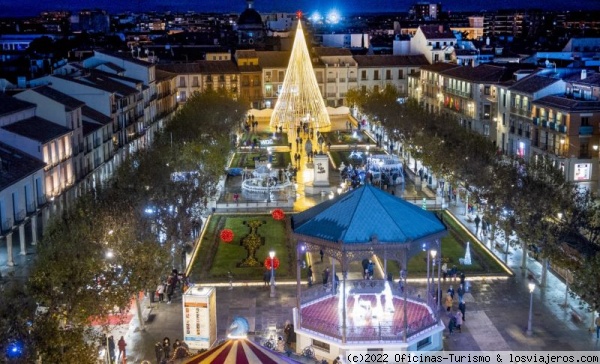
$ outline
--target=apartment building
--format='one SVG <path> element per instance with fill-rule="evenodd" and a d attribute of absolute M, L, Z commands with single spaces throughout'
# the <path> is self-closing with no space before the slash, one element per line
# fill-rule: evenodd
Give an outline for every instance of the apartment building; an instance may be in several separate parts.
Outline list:
<path fill-rule="evenodd" d="M 343 48 L 321 47 L 316 47 L 312 49 L 314 55 L 324 66 L 324 97 L 327 106 L 336 107 L 344 105 L 346 95 L 349 89 L 358 88 L 358 65 L 351 52 L 347 49 Z M 318 66 L 315 72 L 323 70 Z M 318 83 L 321 83 L 318 78 Z"/>
<path fill-rule="evenodd" d="M 45 169 L 46 164 L 40 159 L 0 141 L 0 238 L 4 239 L 7 246 L 7 266 L 14 266 L 13 249 L 13 242 L 15 235 L 20 243 L 20 255 L 27 255 L 25 227 L 31 228 L 31 238 L 33 244 L 37 243 L 40 210 L 46 206 Z M 31 118 L 33 106 L 29 103 L 14 99 L 6 98 L 0 98 L 0 125 L 7 125 L 18 120 Z"/>
<path fill-rule="evenodd" d="M 365 56 L 354 56 L 358 66 L 358 85 L 361 90 L 373 90 L 373 92 L 377 92 L 383 89 L 388 85 L 394 86 L 401 94 L 408 95 L 408 76 L 417 73 L 420 68 L 429 64 L 426 58 L 422 55 L 408 56 L 386 55 L 367 55 Z"/>

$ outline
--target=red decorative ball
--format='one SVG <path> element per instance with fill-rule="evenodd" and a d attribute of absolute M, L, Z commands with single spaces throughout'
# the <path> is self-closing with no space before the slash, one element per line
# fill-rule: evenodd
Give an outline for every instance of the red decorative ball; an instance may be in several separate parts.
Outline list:
<path fill-rule="evenodd" d="M 233 231 L 230 229 L 222 229 L 220 233 L 220 239 L 225 243 L 229 243 L 233 241 L 234 235 Z"/>
<path fill-rule="evenodd" d="M 267 257 L 264 262 L 264 266 L 269 270 L 271 269 L 271 265 L 273 262 L 273 269 L 277 269 L 279 267 L 280 263 L 279 259 L 276 257 L 275 256 L 272 260 L 270 257 Z"/>
<path fill-rule="evenodd" d="M 282 209 L 276 209 L 272 211 L 272 216 L 274 219 L 279 221 L 284 219 L 285 218 L 285 214 Z"/>

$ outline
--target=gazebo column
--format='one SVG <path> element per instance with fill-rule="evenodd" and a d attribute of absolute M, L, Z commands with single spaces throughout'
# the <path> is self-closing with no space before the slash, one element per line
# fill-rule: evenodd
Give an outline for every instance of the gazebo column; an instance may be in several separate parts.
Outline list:
<path fill-rule="evenodd" d="M 343 269 L 342 278 L 342 298 L 343 302 L 342 309 L 342 343 L 346 343 L 346 335 L 347 323 L 346 325 L 347 320 L 346 315 L 347 315 L 346 304 L 347 304 L 346 299 L 347 301 L 346 292 L 346 287 L 347 271 Z"/>
<path fill-rule="evenodd" d="M 298 318 L 297 325 L 300 329 L 302 320 L 301 319 L 301 270 L 302 256 L 300 250 L 300 245 L 297 245 L 297 267 L 296 271 L 297 275 L 297 312 Z"/>
<path fill-rule="evenodd" d="M 384 269 L 383 276 L 384 281 L 388 280 L 387 279 L 387 252 L 384 246 L 384 266 L 383 271 Z"/>
<path fill-rule="evenodd" d="M 331 258 L 332 270 L 331 279 L 332 285 L 331 283 L 332 290 L 332 294 L 335 295 L 337 286 L 336 288 L 335 275 L 336 274 L 335 267 L 335 260 L 332 256 Z"/>
<path fill-rule="evenodd" d="M 408 273 L 407 269 L 408 263 L 408 257 L 409 253 L 407 248 L 405 251 L 402 267 L 403 266 L 402 270 L 404 273 L 402 278 L 402 274 L 400 278 L 404 280 L 403 293 L 404 302 L 403 313 L 404 326 L 403 335 L 403 340 L 406 344 L 407 342 L 408 321 L 407 306 L 407 277 Z"/>

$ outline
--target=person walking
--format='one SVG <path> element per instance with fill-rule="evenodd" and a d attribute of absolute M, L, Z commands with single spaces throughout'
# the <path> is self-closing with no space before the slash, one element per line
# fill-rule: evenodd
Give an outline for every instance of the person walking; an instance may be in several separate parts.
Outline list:
<path fill-rule="evenodd" d="M 457 291 L 458 295 L 459 302 L 463 300 L 464 292 L 465 294 L 464 286 L 461 284 L 458 289 Z"/>
<path fill-rule="evenodd" d="M 480 215 L 477 215 L 474 220 L 476 226 L 476 230 L 475 235 L 478 236 L 479 234 L 479 227 L 481 220 L 479 216 Z"/>
<path fill-rule="evenodd" d="M 114 337 L 112 336 L 111 335 L 108 339 L 108 347 L 111 363 L 114 363 L 115 361 L 115 346 Z"/>
<path fill-rule="evenodd" d="M 171 348 L 170 347 L 170 339 L 167 337 L 166 336 L 163 340 L 163 346 L 164 358 L 168 360 L 169 360 L 170 352 Z"/>
<path fill-rule="evenodd" d="M 456 318 L 453 314 L 450 318 L 448 325 L 449 334 L 452 335 L 454 330 L 456 327 Z"/>
<path fill-rule="evenodd" d="M 447 289 L 448 296 L 449 294 L 452 299 L 453 300 L 455 292 L 452 286 L 449 286 L 448 291 Z"/>
<path fill-rule="evenodd" d="M 448 293 L 445 299 L 445 305 L 447 312 L 450 312 L 453 304 L 453 300 L 451 295 L 449 294 Z"/>
<path fill-rule="evenodd" d="M 122 335 L 117 344 L 119 351 L 118 358 L 116 359 L 126 362 L 126 345 L 127 347 L 126 341 L 125 341 L 123 336 Z"/>
<path fill-rule="evenodd" d="M 596 327 L 597 340 L 600 339 L 600 314 L 599 314 L 595 321 Z"/>
<path fill-rule="evenodd" d="M 265 271 L 263 275 L 264 286 L 268 286 L 270 282 L 270 274 L 271 276 L 270 270 L 265 270 Z"/>
<path fill-rule="evenodd" d="M 463 321 L 466 321 L 465 310 L 466 310 L 466 306 L 464 301 L 460 301 L 459 305 L 458 306 L 459 309 L 462 314 L 462 317 Z"/>
<path fill-rule="evenodd" d="M 312 267 L 313 266 L 309 265 L 307 275 L 309 288 L 310 287 L 312 286 L 313 278 L 313 272 Z"/>
<path fill-rule="evenodd" d="M 324 258 L 324 253 L 322 249 L 320 249 L 320 253 L 319 251 L 321 263 L 323 262 Z"/>
<path fill-rule="evenodd" d="M 456 315 L 456 328 L 460 331 L 458 332 L 462 332 L 462 328 L 463 320 L 462 312 L 461 311 L 457 311 L 455 317 Z"/>
<path fill-rule="evenodd" d="M 323 285 L 325 286 L 327 283 L 329 279 L 329 270 L 327 267 L 323 272 Z"/>
<path fill-rule="evenodd" d="M 466 289 L 465 280 L 465 274 L 466 273 L 462 272 L 460 274 L 460 284 L 463 285 Z"/>
<path fill-rule="evenodd" d="M 169 277 L 167 281 L 166 288 L 167 300 L 168 298 L 167 304 L 171 304 L 171 300 L 174 292 L 175 286 L 175 281 L 173 277 L 174 276 L 169 276 Z"/>
<path fill-rule="evenodd" d="M 159 283 L 156 289 L 156 292 L 158 296 L 158 302 L 161 303 L 164 301 L 164 296 L 165 284 L 161 282 L 162 283 Z"/>

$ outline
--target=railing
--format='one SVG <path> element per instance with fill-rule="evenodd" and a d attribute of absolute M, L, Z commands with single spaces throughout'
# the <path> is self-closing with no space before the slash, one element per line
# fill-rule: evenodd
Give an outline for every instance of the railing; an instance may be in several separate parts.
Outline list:
<path fill-rule="evenodd" d="M 45 195 L 39 195 L 38 194 L 37 199 L 38 206 L 42 206 L 46 204 L 47 202 Z"/>
<path fill-rule="evenodd" d="M 346 78 L 341 78 L 340 77 L 339 82 L 346 82 Z"/>
<path fill-rule="evenodd" d="M 2 220 L 2 226 L 1 226 L 3 234 L 4 233 L 10 231 L 13 227 L 13 222 L 11 218 L 7 218 L 7 219 Z"/>
<path fill-rule="evenodd" d="M 539 118 L 537 117 L 533 117 L 532 120 L 533 125 L 537 125 L 535 126 L 539 125 Z"/>
<path fill-rule="evenodd" d="M 19 210 L 14 213 L 15 218 L 15 222 L 20 222 L 24 221 L 27 215 L 26 214 L 25 210 Z"/>
<path fill-rule="evenodd" d="M 36 205 L 32 202 L 27 202 L 26 205 L 26 210 L 28 214 L 36 211 Z"/>
<path fill-rule="evenodd" d="M 518 129 L 517 132 L 518 135 L 522 136 L 523 134 L 523 130 L 522 129 Z"/>
<path fill-rule="evenodd" d="M 514 134 L 515 132 L 515 127 L 513 126 L 511 126 L 509 130 L 510 133 Z"/>
<path fill-rule="evenodd" d="M 327 82 L 336 82 L 336 78 L 327 78 Z"/>
<path fill-rule="evenodd" d="M 327 97 L 336 97 L 336 93 L 327 93 Z"/>
<path fill-rule="evenodd" d="M 562 133 L 566 133 L 567 129 L 566 125 L 558 125 L 558 131 Z"/>
<path fill-rule="evenodd" d="M 351 82 L 357 82 L 357 78 L 348 78 L 348 81 Z"/>

